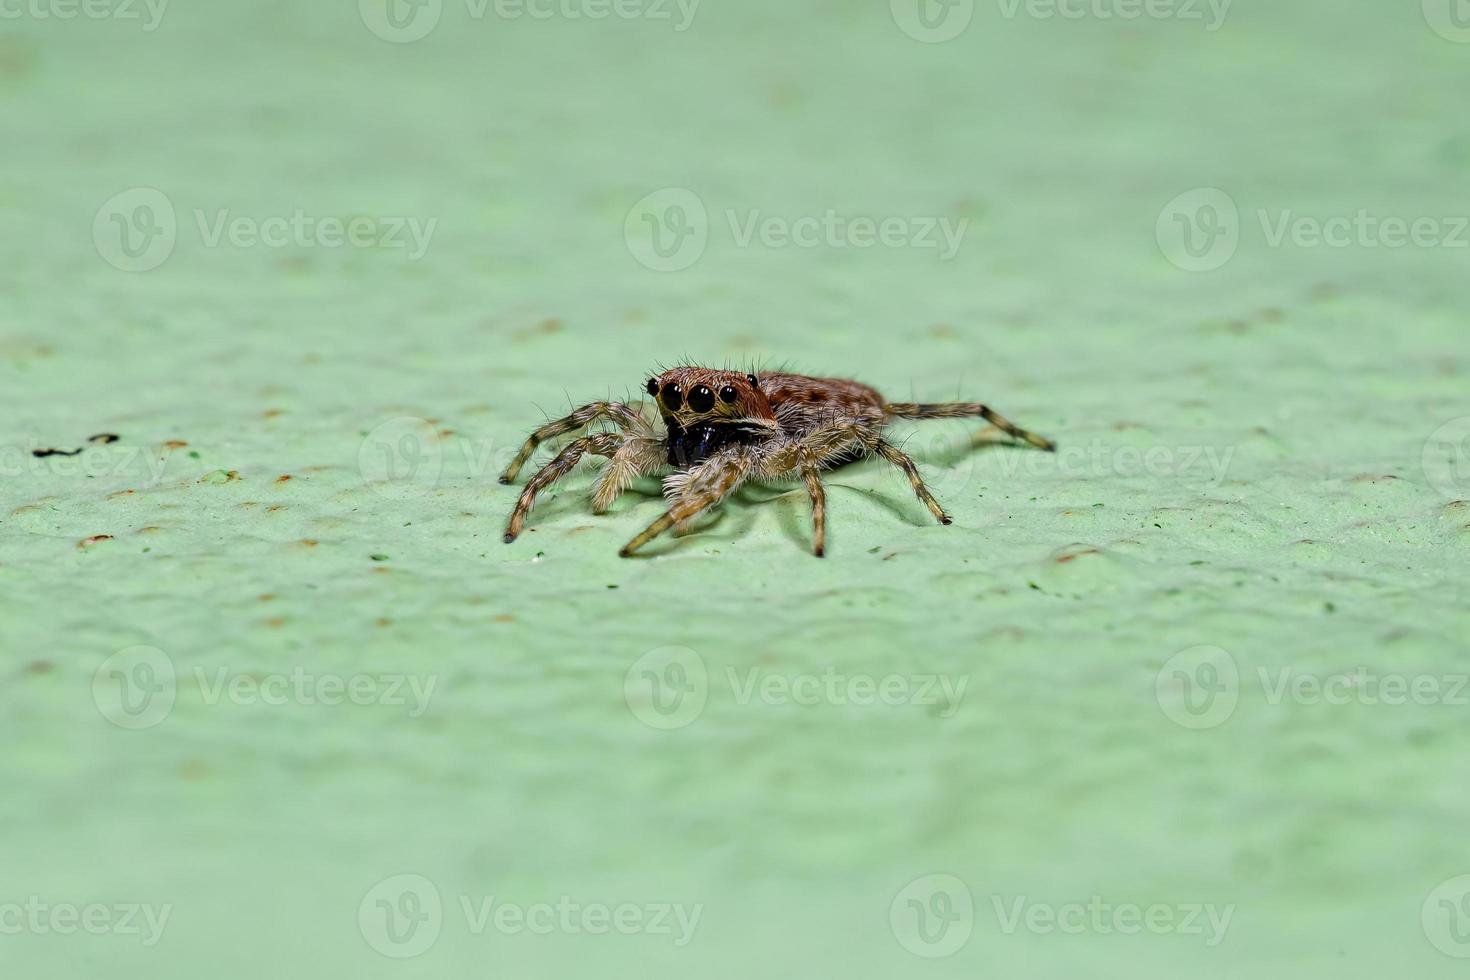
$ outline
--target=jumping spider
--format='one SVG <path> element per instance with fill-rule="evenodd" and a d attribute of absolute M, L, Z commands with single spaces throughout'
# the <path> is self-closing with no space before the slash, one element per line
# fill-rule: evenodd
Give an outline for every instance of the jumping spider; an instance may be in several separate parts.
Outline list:
<path fill-rule="evenodd" d="M 903 470 L 917 496 L 943 525 L 952 522 L 922 481 L 913 460 L 882 436 L 891 419 L 983 418 L 1013 437 L 1050 452 L 1056 448 L 1051 441 L 1020 428 L 981 404 L 964 402 L 934 404 L 888 403 L 875 389 L 855 381 L 770 372 L 750 374 L 691 366 L 667 370 L 647 382 L 647 392 L 656 399 L 665 431 L 661 434 L 637 407 L 615 402 L 593 402 L 535 430 L 499 479 L 510 484 L 541 442 L 608 420 L 619 429 L 586 435 L 569 443 L 527 483 L 509 519 L 503 540 L 509 544 L 520 534 L 538 493 L 568 474 L 586 453 L 610 458 L 592 488 L 593 513 L 603 513 L 637 477 L 673 468 L 663 481 L 669 510 L 620 549 L 624 558 L 672 526 L 683 530 L 692 519 L 721 502 L 746 480 L 769 482 L 800 477 L 809 493 L 813 506 L 814 552 L 820 558 L 825 551 L 825 495 L 820 472 L 874 453 Z"/>

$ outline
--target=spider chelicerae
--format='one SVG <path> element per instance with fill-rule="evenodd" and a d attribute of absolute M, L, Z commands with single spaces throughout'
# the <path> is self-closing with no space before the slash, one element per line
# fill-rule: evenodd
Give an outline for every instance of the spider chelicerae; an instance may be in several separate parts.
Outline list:
<path fill-rule="evenodd" d="M 593 402 L 535 430 L 499 479 L 510 484 L 541 443 L 608 420 L 617 430 L 592 433 L 573 440 L 527 482 L 508 521 L 504 539 L 509 544 L 519 535 L 538 494 L 568 474 L 587 453 L 608 458 L 591 491 L 592 511 L 603 513 L 639 477 L 673 469 L 663 480 L 669 509 L 619 551 L 625 557 L 671 527 L 683 529 L 696 517 L 720 503 L 746 481 L 802 480 L 812 502 L 815 556 L 825 555 L 825 493 L 820 473 L 856 459 L 876 454 L 904 471 L 916 495 L 943 525 L 952 521 L 927 488 L 911 458 L 883 436 L 892 419 L 982 418 L 1018 440 L 1047 451 L 1055 451 L 1052 441 L 1018 427 L 982 404 L 966 402 L 928 404 L 887 402 L 876 389 L 852 380 L 773 372 L 750 373 L 687 366 L 667 370 L 648 380 L 646 387 L 660 411 L 663 433 L 635 406 L 617 402 Z"/>

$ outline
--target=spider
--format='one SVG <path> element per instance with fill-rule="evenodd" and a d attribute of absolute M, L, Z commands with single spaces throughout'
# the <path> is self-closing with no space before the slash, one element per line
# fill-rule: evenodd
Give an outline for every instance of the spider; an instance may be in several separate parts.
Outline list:
<path fill-rule="evenodd" d="M 873 388 L 853 380 L 773 372 L 753 374 L 689 366 L 670 369 L 648 380 L 645 388 L 656 401 L 664 426 L 662 435 L 636 406 L 615 402 L 592 402 L 533 431 L 499 480 L 509 485 L 541 443 L 608 420 L 618 429 L 585 435 L 569 443 L 526 484 L 508 521 L 503 541 L 510 544 L 520 533 L 539 493 L 567 475 L 587 453 L 608 458 L 591 491 L 592 512 L 602 514 L 638 477 L 673 468 L 663 481 L 669 509 L 621 549 L 624 558 L 673 526 L 682 532 L 693 519 L 721 502 L 746 481 L 802 480 L 812 502 L 814 555 L 824 557 L 826 510 L 821 471 L 875 454 L 903 470 L 917 496 L 943 525 L 952 522 L 924 483 L 913 460 L 882 435 L 892 419 L 982 418 L 1014 438 L 1046 451 L 1056 451 L 1052 441 L 1018 427 L 984 405 L 966 402 L 933 404 L 889 403 Z"/>

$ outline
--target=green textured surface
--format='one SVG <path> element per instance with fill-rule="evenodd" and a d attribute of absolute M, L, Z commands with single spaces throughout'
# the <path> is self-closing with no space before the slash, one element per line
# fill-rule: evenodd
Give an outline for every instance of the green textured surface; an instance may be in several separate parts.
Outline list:
<path fill-rule="evenodd" d="M 414 44 L 376 38 L 350 3 L 175 4 L 159 22 L 21 17 L 0 21 L 0 384 L 6 399 L 1 530 L 0 968 L 13 977 L 845 976 L 1440 977 L 1463 971 L 1465 836 L 1470 453 L 1464 348 L 1467 248 L 1273 245 L 1258 216 L 1440 218 L 1469 213 L 1470 141 L 1463 92 L 1470 48 L 1432 30 L 1416 4 L 1238 3 L 1217 31 L 1198 21 L 1045 18 L 986 2 L 948 43 L 920 43 L 879 3 L 705 2 L 685 30 L 656 19 L 476 18 L 450 0 L 435 31 Z M 685 360 L 775 364 L 863 378 L 896 398 L 978 397 L 1065 446 L 1058 458 L 994 445 L 966 452 L 967 424 L 904 430 L 956 525 L 936 527 L 897 473 L 871 463 L 831 476 L 829 558 L 810 558 L 805 493 L 751 489 L 699 532 L 621 561 L 616 549 L 660 512 L 656 485 L 643 484 L 600 519 L 585 509 L 585 471 L 544 502 L 515 546 L 499 542 L 512 491 L 493 476 L 526 431 L 570 402 L 637 391 L 652 364 Z M 922 248 L 741 245 L 725 214 L 821 218 L 830 209 L 847 217 L 970 220 L 957 255 Z M 207 244 L 194 216 L 287 216 L 436 221 L 427 250 Z M 496 902 L 700 908 L 692 937 L 478 929 L 462 907 Z M 1201 934 L 1001 927 L 1017 901 L 1058 912 L 1096 896 L 1109 905 L 1230 908 L 1222 942 Z M 111 197 L 138 186 L 162 191 L 177 214 L 177 246 L 157 269 L 130 273 L 100 259 L 93 221 Z M 945 678 L 957 704 L 783 704 L 739 689 L 756 677 Z M 1239 249 L 1218 269 L 1190 273 L 1167 261 L 1171 198 L 1217 187 L 1239 208 Z M 687 270 L 647 269 L 636 202 L 663 188 L 688 188 L 708 211 L 708 248 Z M 433 692 L 420 713 L 374 688 L 374 704 L 258 703 L 252 684 L 297 672 L 311 680 L 403 677 Z M 98 935 L 13 925 L 23 905 L 145 904 L 170 916 L 156 945 L 119 927 Z M 672 731 L 651 727 L 643 675 L 671 645 L 706 670 L 703 711 Z M 1271 692 L 1283 676 L 1328 680 L 1359 669 L 1433 687 L 1435 704 L 1389 704 L 1349 688 L 1346 705 Z M 444 904 L 415 942 L 393 946 L 377 906 L 404 873 L 424 877 Z M 173 710 L 139 731 L 106 720 L 139 663 L 173 672 Z M 915 937 L 910 898 L 934 902 L 957 877 L 974 903 L 934 947 Z M 1184 712 L 1175 673 L 1216 685 L 1229 716 Z M 31 456 L 104 431 L 122 438 L 73 458 Z M 385 482 L 384 461 L 400 450 L 413 479 Z"/>

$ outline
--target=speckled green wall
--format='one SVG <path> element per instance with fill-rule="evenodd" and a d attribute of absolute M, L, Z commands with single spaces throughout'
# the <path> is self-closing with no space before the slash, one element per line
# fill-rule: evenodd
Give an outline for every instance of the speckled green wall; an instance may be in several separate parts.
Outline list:
<path fill-rule="evenodd" d="M 1456 977 L 1470 951 L 1466 757 L 1470 454 L 1464 325 L 1470 216 L 1470 12 L 1460 0 L 1394 4 L 1202 0 L 422 0 L 317 3 L 0 0 L 0 638 L 0 962 L 13 977 L 1200 977 Z M 590 467 L 546 498 L 515 545 L 499 541 L 515 491 L 494 479 L 528 429 L 574 402 L 638 393 L 652 365 L 688 360 L 855 375 L 902 399 L 980 398 L 1062 444 L 1055 456 L 970 440 L 977 426 L 938 422 L 899 433 L 956 522 L 937 527 L 893 469 L 869 463 L 830 476 L 828 558 L 809 556 L 809 506 L 800 488 L 748 488 L 695 532 L 623 561 L 616 550 L 662 510 L 656 482 L 641 483 L 602 518 L 587 510 Z"/>

